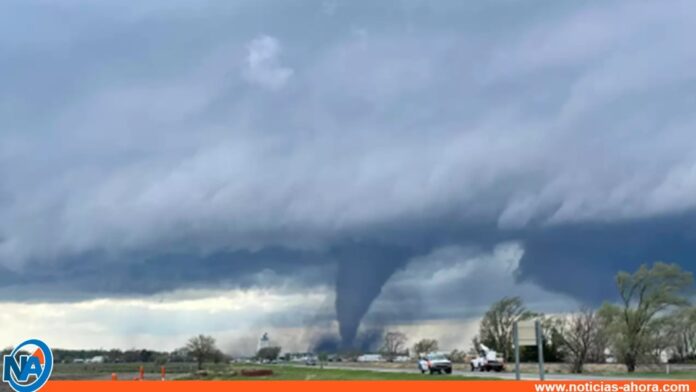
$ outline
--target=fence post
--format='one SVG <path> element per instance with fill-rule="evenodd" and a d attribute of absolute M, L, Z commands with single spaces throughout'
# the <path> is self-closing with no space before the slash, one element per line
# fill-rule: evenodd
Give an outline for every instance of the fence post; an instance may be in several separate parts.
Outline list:
<path fill-rule="evenodd" d="M 539 365 L 540 379 L 543 382 L 545 378 L 544 369 L 543 344 L 543 335 L 540 322 L 539 320 L 536 320 L 535 325 L 536 329 L 538 354 Z"/>

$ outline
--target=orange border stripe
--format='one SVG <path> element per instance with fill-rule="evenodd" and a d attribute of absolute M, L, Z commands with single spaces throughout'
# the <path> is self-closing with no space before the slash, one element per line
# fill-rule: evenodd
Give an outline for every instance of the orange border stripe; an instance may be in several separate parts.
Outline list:
<path fill-rule="evenodd" d="M 262 392 L 266 391 L 299 392 L 367 392 L 374 391 L 383 392 L 387 391 L 410 392 L 436 391 L 440 392 L 455 391 L 489 391 L 493 392 L 500 391 L 510 392 L 521 391 L 537 391 L 538 384 L 553 384 L 560 385 L 583 384 L 591 383 L 596 386 L 625 385 L 631 384 L 638 385 L 689 385 L 691 392 L 696 392 L 696 381 L 692 380 L 658 381 L 581 381 L 559 382 L 554 381 L 542 383 L 533 381 L 272 381 L 128 381 L 51 381 L 45 385 L 42 391 L 51 392 L 60 392 L 65 391 L 76 392 L 87 391 L 91 392 L 130 391 L 208 391 L 212 392 L 245 391 Z"/>

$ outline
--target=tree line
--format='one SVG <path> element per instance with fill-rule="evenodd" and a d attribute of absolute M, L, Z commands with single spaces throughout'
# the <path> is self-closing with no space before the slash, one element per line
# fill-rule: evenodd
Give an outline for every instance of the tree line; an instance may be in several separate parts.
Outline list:
<path fill-rule="evenodd" d="M 189 339 L 185 346 L 170 352 L 141 349 L 122 350 L 118 349 L 106 350 L 102 349 L 82 350 L 53 349 L 54 361 L 58 363 L 72 363 L 76 361 L 89 361 L 100 357 L 100 363 L 154 363 L 160 365 L 168 363 L 196 363 L 199 370 L 203 368 L 204 363 L 222 363 L 232 359 L 223 353 L 216 345 L 216 341 L 212 336 L 198 335 Z M 261 348 L 256 354 L 255 359 L 270 361 L 278 359 L 282 347 L 276 346 Z M 12 347 L 0 350 L 0 357 L 12 353 Z M 22 354 L 29 355 L 23 352 Z"/>
<path fill-rule="evenodd" d="M 513 327 L 515 322 L 536 319 L 541 320 L 544 356 L 549 361 L 565 361 L 570 363 L 573 372 L 581 373 L 586 363 L 606 362 L 607 353 L 625 365 L 628 372 L 634 372 L 638 364 L 659 362 L 665 355 L 670 362 L 696 361 L 696 308 L 690 303 L 688 295 L 693 283 L 693 275 L 676 265 L 657 262 L 651 266 L 643 265 L 633 273 L 619 272 L 615 279 L 619 297 L 618 303 L 605 303 L 598 309 L 583 307 L 574 313 L 560 316 L 548 316 L 530 311 L 518 297 L 507 297 L 493 304 L 481 321 L 478 335 L 474 340 L 475 347 L 481 342 L 501 353 L 507 361 L 513 361 Z M 535 360 L 537 347 L 525 347 L 521 349 L 522 359 Z"/>

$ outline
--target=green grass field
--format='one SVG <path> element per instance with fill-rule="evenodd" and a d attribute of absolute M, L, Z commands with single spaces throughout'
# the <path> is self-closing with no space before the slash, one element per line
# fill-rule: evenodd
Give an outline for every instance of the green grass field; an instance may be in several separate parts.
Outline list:
<path fill-rule="evenodd" d="M 97 373 L 101 374 L 122 373 L 137 373 L 142 364 L 146 373 L 160 373 L 160 369 L 162 365 L 157 365 L 153 363 L 116 363 L 94 364 L 69 364 L 55 363 L 53 372 L 60 374 L 93 374 Z M 168 373 L 172 374 L 196 372 L 196 364 L 192 363 L 169 363 L 164 365 Z M 206 363 L 205 368 L 213 370 L 219 370 L 230 366 L 226 364 L 218 364 Z"/>
<path fill-rule="evenodd" d="M 623 372 L 624 373 L 589 373 L 603 376 L 622 377 L 626 377 L 628 376 L 632 379 L 638 378 L 655 379 L 668 379 L 691 380 L 696 380 L 696 372 L 672 372 L 668 374 L 664 372 L 636 372 L 631 374 Z"/>

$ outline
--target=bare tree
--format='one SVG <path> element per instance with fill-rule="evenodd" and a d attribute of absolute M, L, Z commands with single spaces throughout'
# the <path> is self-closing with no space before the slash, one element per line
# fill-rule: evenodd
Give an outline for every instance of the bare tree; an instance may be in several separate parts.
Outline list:
<path fill-rule="evenodd" d="M 396 356 L 402 352 L 403 352 L 405 345 L 407 339 L 405 334 L 401 332 L 387 332 L 384 337 L 383 345 L 381 351 L 382 355 L 389 361 L 393 361 Z"/>
<path fill-rule="evenodd" d="M 647 330 L 646 346 L 648 347 L 648 353 L 653 361 L 659 363 L 662 359 L 663 354 L 673 354 L 676 350 L 676 346 L 679 339 L 681 326 L 677 316 L 679 311 L 656 319 L 648 325 Z"/>
<path fill-rule="evenodd" d="M 439 344 L 436 339 L 422 339 L 414 345 L 413 350 L 415 356 L 420 354 L 433 352 L 438 350 Z"/>
<path fill-rule="evenodd" d="M 506 360 L 510 360 L 512 353 L 512 341 L 513 327 L 515 322 L 529 319 L 535 316 L 534 313 L 526 309 L 522 301 L 519 297 L 506 297 L 492 305 L 485 315 L 480 325 L 479 338 L 481 342 L 502 354 Z"/>
<path fill-rule="evenodd" d="M 651 354 L 656 361 L 663 359 L 663 354 L 668 354 L 668 360 L 683 362 L 696 358 L 696 308 L 691 306 L 680 308 L 672 312 L 656 319 L 649 327 Z"/>
<path fill-rule="evenodd" d="M 468 351 L 468 354 L 471 356 L 477 357 L 479 354 L 480 340 L 478 335 L 477 335 L 473 337 L 471 342 L 471 346 Z"/>
<path fill-rule="evenodd" d="M 215 338 L 208 336 L 200 335 L 190 339 L 187 344 L 186 348 L 190 354 L 196 361 L 198 366 L 198 370 L 202 370 L 203 363 L 207 360 L 214 359 L 216 355 L 220 352 L 215 345 Z"/>
<path fill-rule="evenodd" d="M 658 262 L 650 268 L 644 264 L 634 273 L 621 272 L 615 277 L 620 296 L 622 302 L 620 306 L 605 304 L 600 312 L 602 316 L 611 327 L 613 334 L 614 349 L 627 367 L 628 372 L 634 372 L 637 364 L 641 359 L 649 355 L 654 342 L 651 335 L 654 330 L 653 323 L 658 322 L 662 314 L 671 308 L 683 306 L 688 304 L 687 299 L 682 296 L 684 290 L 692 285 L 693 277 L 691 273 L 682 270 L 678 265 Z"/>
<path fill-rule="evenodd" d="M 597 330 L 591 343 L 589 353 L 588 351 L 587 363 L 606 363 L 606 351 L 609 346 L 609 339 L 610 337 L 608 333 L 607 328 L 599 314 L 597 314 Z"/>
<path fill-rule="evenodd" d="M 571 363 L 573 373 L 582 373 L 584 365 L 589 357 L 592 345 L 598 333 L 599 327 L 599 322 L 598 317 L 595 311 L 587 307 L 572 315 L 563 322 L 560 335 L 561 341 L 561 345 L 566 353 L 566 357 Z"/>
<path fill-rule="evenodd" d="M 696 359 L 696 307 L 692 306 L 685 309 L 678 315 L 681 327 L 681 332 L 678 344 L 677 345 L 677 351 L 679 354 L 681 360 L 684 361 L 691 359 Z"/>

